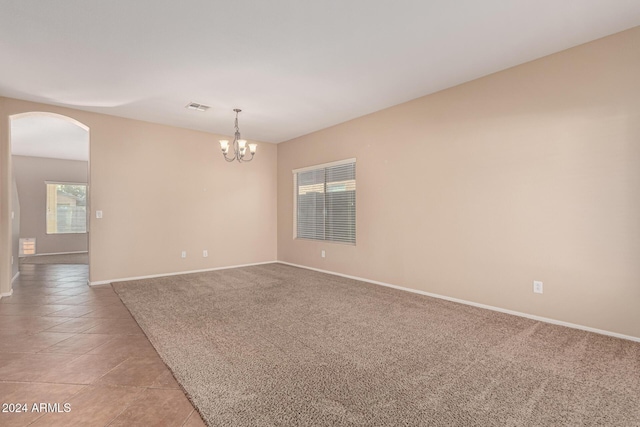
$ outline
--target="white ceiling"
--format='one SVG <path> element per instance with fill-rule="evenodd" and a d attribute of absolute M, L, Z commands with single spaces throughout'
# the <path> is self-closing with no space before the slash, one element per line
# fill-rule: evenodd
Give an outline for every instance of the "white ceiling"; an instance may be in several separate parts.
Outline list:
<path fill-rule="evenodd" d="M 244 137 L 277 143 L 629 28 L 640 25 L 640 0 L 324 0 L 315 2 L 296 0 L 181 0 L 40 1 L 0 0 L 0 95 L 224 134 L 233 133 L 233 108 L 243 108 L 239 122 Z M 190 101 L 211 105 L 212 109 L 204 113 L 183 108 Z"/>
<path fill-rule="evenodd" d="M 12 154 L 16 155 L 87 161 L 89 152 L 89 132 L 84 128 L 68 120 L 51 115 L 36 114 L 32 115 L 20 116 L 11 120 L 11 142 Z"/>

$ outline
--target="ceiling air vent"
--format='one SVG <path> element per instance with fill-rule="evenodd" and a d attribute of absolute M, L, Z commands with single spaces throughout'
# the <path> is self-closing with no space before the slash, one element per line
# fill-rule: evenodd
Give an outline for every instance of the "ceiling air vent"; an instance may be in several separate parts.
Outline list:
<path fill-rule="evenodd" d="M 206 111 L 210 108 L 209 106 L 193 102 L 187 104 L 185 108 L 192 110 L 200 111 L 202 112 Z"/>

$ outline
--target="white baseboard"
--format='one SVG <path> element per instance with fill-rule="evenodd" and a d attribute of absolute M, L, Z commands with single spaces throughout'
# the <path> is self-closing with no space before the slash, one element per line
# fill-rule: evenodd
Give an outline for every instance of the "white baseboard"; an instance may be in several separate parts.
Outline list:
<path fill-rule="evenodd" d="M 9 292 L 5 293 L 0 293 L 0 298 L 4 297 L 8 297 L 12 296 L 13 292 L 13 290 L 12 288 Z"/>
<path fill-rule="evenodd" d="M 162 277 L 190 274 L 195 273 L 212 271 L 229 269 L 252 266 L 260 265 L 277 263 L 279 261 L 270 261 L 246 264 L 239 265 L 218 267 L 213 268 L 176 272 L 159 274 L 142 276 L 124 278 L 120 278 L 107 280 L 88 282 L 89 286 L 94 286 L 108 284 L 117 282 L 138 280 Z"/>
<path fill-rule="evenodd" d="M 538 321 L 567 327 L 628 340 L 638 342 L 640 342 L 640 337 L 636 337 L 576 324 L 520 312 L 460 299 L 418 290 L 399 286 L 383 282 L 376 281 L 368 279 L 315 268 L 286 262 L 282 261 L 278 261 L 278 263 L 338 276 L 361 281 L 374 284 L 397 289 L 440 299 L 472 306 L 526 318 Z"/>
<path fill-rule="evenodd" d="M 13 284 L 14 281 L 19 277 L 20 273 L 19 270 L 13 277 L 11 280 L 11 284 Z"/>
<path fill-rule="evenodd" d="M 81 254 L 88 253 L 88 251 L 76 251 L 74 252 L 68 252 L 48 253 L 40 253 L 28 255 L 25 255 L 21 256 L 21 258 L 34 256 L 38 256 L 57 255 L 76 254 Z"/>

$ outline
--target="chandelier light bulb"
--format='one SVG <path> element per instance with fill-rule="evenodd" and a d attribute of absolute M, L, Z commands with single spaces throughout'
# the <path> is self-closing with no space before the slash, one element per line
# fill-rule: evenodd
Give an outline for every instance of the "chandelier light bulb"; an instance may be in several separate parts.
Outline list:
<path fill-rule="evenodd" d="M 229 141 L 227 140 L 221 140 L 219 141 L 220 143 L 221 149 L 224 154 L 226 154 L 228 153 L 229 145 Z"/>

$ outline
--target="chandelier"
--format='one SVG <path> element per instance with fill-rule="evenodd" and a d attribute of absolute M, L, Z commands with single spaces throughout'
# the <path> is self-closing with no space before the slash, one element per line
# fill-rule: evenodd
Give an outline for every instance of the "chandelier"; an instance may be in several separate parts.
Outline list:
<path fill-rule="evenodd" d="M 236 113 L 235 122 L 235 132 L 234 139 L 232 143 L 233 151 L 233 157 L 228 157 L 230 145 L 228 140 L 220 140 L 220 146 L 224 157 L 227 162 L 231 162 L 235 160 L 239 162 L 248 162 L 252 160 L 255 154 L 258 145 L 254 143 L 247 144 L 247 140 L 241 139 L 238 123 L 238 113 L 242 111 L 239 109 L 232 110 Z M 247 146 L 252 157 L 248 158 L 245 158 Z"/>

